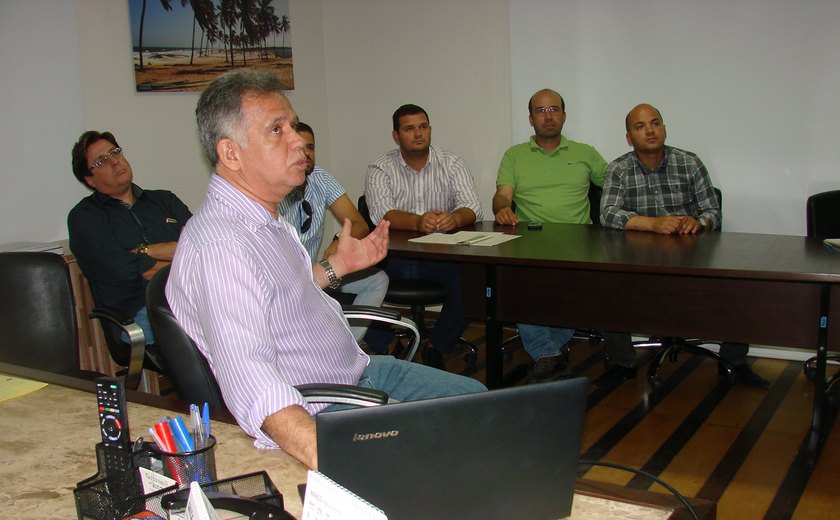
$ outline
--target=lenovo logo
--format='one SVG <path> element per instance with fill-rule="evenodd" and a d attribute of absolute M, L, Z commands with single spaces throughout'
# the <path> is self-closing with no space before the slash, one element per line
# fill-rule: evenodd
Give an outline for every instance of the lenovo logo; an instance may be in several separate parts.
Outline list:
<path fill-rule="evenodd" d="M 353 435 L 352 440 L 354 442 L 382 439 L 399 436 L 400 432 L 399 430 L 392 430 L 388 431 L 369 433 L 363 434 L 357 433 Z"/>

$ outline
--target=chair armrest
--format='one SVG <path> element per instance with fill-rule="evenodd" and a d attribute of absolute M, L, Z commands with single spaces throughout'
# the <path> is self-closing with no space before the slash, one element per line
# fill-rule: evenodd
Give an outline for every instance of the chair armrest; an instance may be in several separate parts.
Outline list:
<path fill-rule="evenodd" d="M 307 402 L 314 403 L 337 403 L 368 407 L 381 405 L 388 403 L 388 395 L 383 391 L 350 385 L 313 383 L 309 384 L 299 385 L 295 387 L 303 396 Z"/>
<path fill-rule="evenodd" d="M 137 390 L 140 385 L 145 354 L 145 337 L 143 331 L 140 326 L 134 323 L 133 319 L 123 313 L 111 308 L 101 307 L 95 307 L 89 315 L 89 319 L 95 319 L 104 320 L 114 324 L 128 335 L 130 342 L 130 353 L 128 369 L 125 380 L 126 388 Z M 108 330 L 104 330 L 104 334 L 108 334 Z"/>
<path fill-rule="evenodd" d="M 345 318 L 349 320 L 354 319 L 361 319 L 382 322 L 405 329 L 412 335 L 412 340 L 410 346 L 406 351 L 406 355 L 403 359 L 407 361 L 412 361 L 418 348 L 420 341 L 420 333 L 415 323 L 410 319 L 402 316 L 399 312 L 389 309 L 378 307 L 351 305 L 343 305 L 342 308 Z"/>

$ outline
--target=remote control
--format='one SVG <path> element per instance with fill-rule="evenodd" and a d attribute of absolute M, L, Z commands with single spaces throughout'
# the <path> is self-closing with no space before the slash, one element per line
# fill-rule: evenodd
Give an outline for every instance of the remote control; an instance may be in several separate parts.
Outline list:
<path fill-rule="evenodd" d="M 128 425 L 128 418 L 126 410 L 126 401 L 124 381 L 111 377 L 101 377 L 96 379 L 97 402 L 99 414 L 100 427 L 103 444 L 107 447 L 114 447 L 123 449 L 127 451 L 130 449 L 130 439 Z"/>

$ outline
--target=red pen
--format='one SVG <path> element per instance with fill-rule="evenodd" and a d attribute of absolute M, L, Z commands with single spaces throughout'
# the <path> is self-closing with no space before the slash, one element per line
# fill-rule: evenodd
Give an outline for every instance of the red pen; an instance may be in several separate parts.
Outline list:
<path fill-rule="evenodd" d="M 177 453 L 168 423 L 166 422 L 159 422 L 154 425 L 155 431 L 163 445 L 162 448 L 165 452 L 172 453 Z M 171 475 L 180 486 L 184 484 L 178 470 L 178 466 L 172 458 L 164 454 Z"/>

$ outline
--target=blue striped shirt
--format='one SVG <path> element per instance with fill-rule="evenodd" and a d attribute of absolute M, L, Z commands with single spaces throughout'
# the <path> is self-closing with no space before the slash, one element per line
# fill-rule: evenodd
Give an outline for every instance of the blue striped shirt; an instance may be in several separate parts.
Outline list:
<path fill-rule="evenodd" d="M 314 281 L 310 257 L 302 246 L 294 229 L 280 217 L 277 221 L 260 205 L 214 173 L 204 202 L 185 228 L 180 238 L 166 291 L 174 315 L 205 356 L 219 383 L 226 405 L 244 431 L 255 439 L 256 447 L 278 447 L 260 428 L 266 417 L 290 405 L 300 405 L 313 415 L 324 408 L 325 404 L 308 405 L 293 385 L 312 383 L 357 384 L 369 360 L 356 344 L 338 303 L 324 292 Z"/>
<path fill-rule="evenodd" d="M 342 196 L 346 193 L 344 189 L 336 179 L 320 167 L 315 166 L 313 170 L 307 177 L 307 181 L 304 193 L 297 189 L 291 191 L 280 204 L 279 210 L 284 219 L 297 230 L 301 241 L 312 259 L 317 259 L 322 237 L 326 210 Z M 312 210 L 312 219 L 309 229 L 304 233 L 300 233 L 301 227 L 307 216 L 302 207 L 302 200 L 309 202 Z"/>
<path fill-rule="evenodd" d="M 475 213 L 477 222 L 482 219 L 481 205 L 474 184 L 472 175 L 461 157 L 453 153 L 430 145 L 429 157 L 425 166 L 418 172 L 407 165 L 398 148 L 383 155 L 368 167 L 365 183 L 365 195 L 371 218 L 374 223 L 378 223 L 389 210 L 397 210 L 419 215 L 437 209 L 449 212 L 462 208 L 469 208 Z"/>

